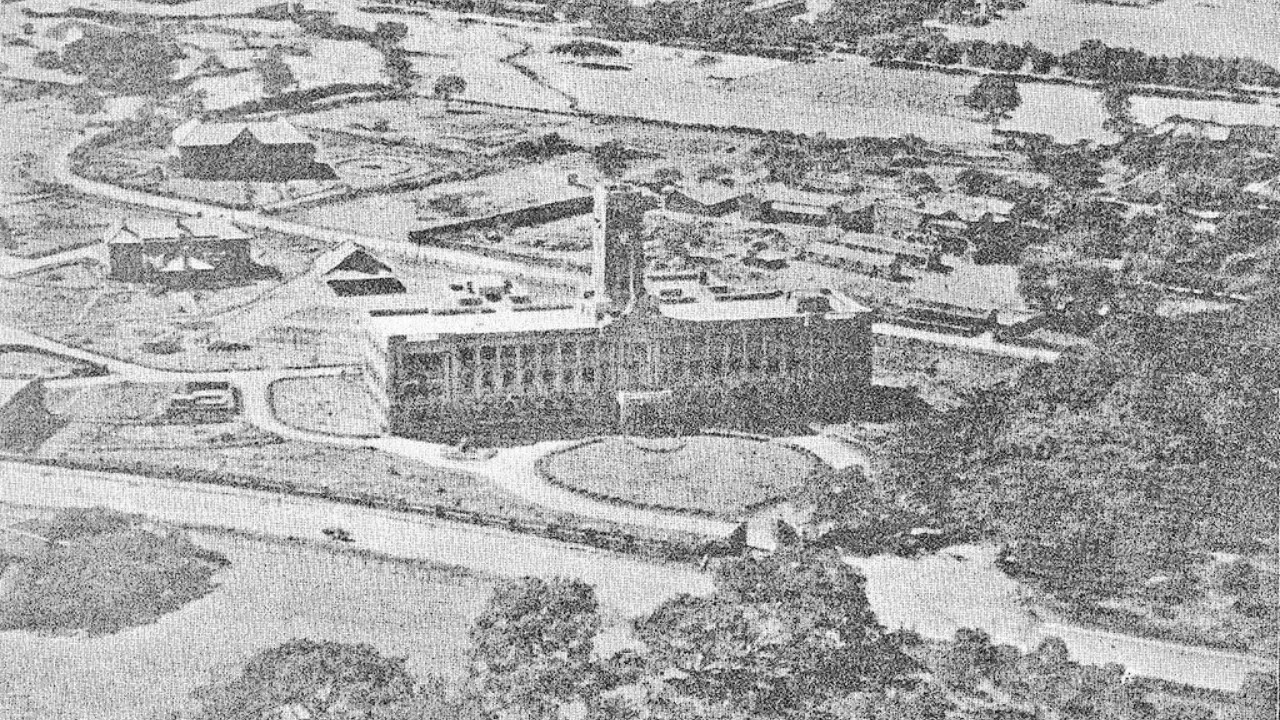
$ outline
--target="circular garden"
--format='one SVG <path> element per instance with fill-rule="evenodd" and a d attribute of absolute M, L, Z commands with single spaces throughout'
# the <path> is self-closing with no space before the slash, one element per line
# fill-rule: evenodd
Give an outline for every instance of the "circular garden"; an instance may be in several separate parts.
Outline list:
<path fill-rule="evenodd" d="M 808 451 L 775 442 L 742 437 L 693 436 L 681 438 L 652 439 L 625 437 L 597 438 L 577 444 L 543 458 L 537 466 L 544 479 L 556 485 L 594 498 L 642 507 L 737 519 L 758 507 L 786 498 L 802 486 L 809 477 L 826 466 Z"/>

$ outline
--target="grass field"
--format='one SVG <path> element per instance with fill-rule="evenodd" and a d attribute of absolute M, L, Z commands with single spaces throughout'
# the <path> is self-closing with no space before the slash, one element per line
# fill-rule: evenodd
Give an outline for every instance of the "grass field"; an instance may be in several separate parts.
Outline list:
<path fill-rule="evenodd" d="M 364 382 L 358 378 L 332 377 L 291 378 L 278 381 L 271 386 L 271 400 L 276 416 L 287 425 L 301 429 L 335 435 L 354 436 L 379 435 L 384 429 L 385 421 Z"/>
<path fill-rule="evenodd" d="M 416 674 L 436 673 L 457 681 L 464 666 L 468 627 L 491 592 L 491 579 L 444 566 L 390 562 L 333 552 L 321 547 L 287 544 L 204 532 L 191 534 L 196 543 L 224 554 L 232 564 L 213 578 L 220 586 L 214 592 L 151 625 L 99 638 L 44 638 L 21 632 L 0 633 L 0 662 L 5 666 L 6 682 L 0 690 L 0 716 L 14 720 L 69 718 L 92 720 L 152 720 L 191 708 L 188 693 L 195 687 L 234 671 L 253 652 L 298 637 L 373 644 L 383 654 L 407 658 L 407 669 Z"/>
<path fill-rule="evenodd" d="M 778 497 L 799 487 L 808 476 L 820 468 L 820 462 L 805 454 L 778 444 L 753 440 L 703 436 L 694 436 L 664 443 L 656 449 L 626 438 L 609 438 L 554 455 L 544 462 L 543 467 L 558 483 L 571 488 L 610 497 L 622 502 L 699 510 L 726 517 L 740 517 L 749 505 Z"/>

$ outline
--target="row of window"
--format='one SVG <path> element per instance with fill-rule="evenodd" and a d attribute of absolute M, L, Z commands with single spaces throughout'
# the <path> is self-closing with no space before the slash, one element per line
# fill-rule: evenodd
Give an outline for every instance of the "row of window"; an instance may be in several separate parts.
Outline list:
<path fill-rule="evenodd" d="M 612 371 L 616 371 L 619 385 L 627 387 L 658 387 L 677 382 L 700 381 L 747 374 L 808 376 L 832 367 L 836 358 L 832 348 L 820 339 L 802 336 L 800 343 L 787 344 L 774 337 L 757 336 L 733 338 L 672 338 L 662 341 L 656 358 L 650 359 L 651 346 L 635 342 L 610 347 L 596 341 L 507 345 L 485 345 L 458 349 L 456 356 L 446 352 L 407 356 L 404 360 L 402 391 L 415 395 L 433 397 L 444 395 L 452 367 L 456 394 L 545 394 L 587 391 L 610 384 Z M 612 348 L 614 363 L 600 356 Z"/>

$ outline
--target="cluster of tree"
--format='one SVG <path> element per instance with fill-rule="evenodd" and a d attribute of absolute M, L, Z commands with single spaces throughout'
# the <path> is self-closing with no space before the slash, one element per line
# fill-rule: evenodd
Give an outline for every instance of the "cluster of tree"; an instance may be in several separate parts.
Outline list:
<path fill-rule="evenodd" d="M 106 634 L 149 623 L 212 591 L 212 575 L 228 563 L 223 557 L 195 545 L 179 531 L 146 524 L 142 518 L 99 509 L 71 509 L 30 527 L 31 534 L 47 539 L 48 545 L 8 569 L 10 579 L 0 600 L 0 628 L 30 630 L 43 633 L 87 632 L 92 635 Z"/>
<path fill-rule="evenodd" d="M 82 37 L 66 45 L 60 52 L 45 51 L 37 55 L 36 62 L 41 65 L 84 77 L 87 84 L 99 90 L 119 93 L 152 95 L 163 92 L 172 87 L 171 79 L 176 70 L 176 62 L 185 56 L 171 33 L 162 28 L 133 28 L 122 30 L 95 29 L 91 26 Z"/>
<path fill-rule="evenodd" d="M 984 114 L 989 120 L 996 121 L 1007 117 L 1014 110 L 1021 105 L 1021 97 L 1015 81 L 1011 77 L 999 75 L 987 75 L 982 77 L 972 90 L 967 94 L 964 101 L 967 106 Z"/>
<path fill-rule="evenodd" d="M 595 56 L 618 57 L 622 54 L 621 50 L 614 46 L 593 40 L 577 39 L 572 41 L 555 45 L 551 49 L 551 53 L 571 55 L 575 57 L 590 57 Z"/>
<path fill-rule="evenodd" d="M 1271 429 L 1280 417 L 1280 337 L 1273 331 L 1280 316 L 1280 297 L 1273 295 L 1230 311 L 1169 318 L 1122 308 L 1096 334 L 1092 347 L 1066 355 L 1055 365 L 1031 369 L 1015 383 L 975 395 L 959 408 L 912 423 L 888 448 L 889 467 L 878 478 L 901 503 L 924 509 L 960 534 L 996 538 L 1006 545 L 1010 571 L 1059 597 L 1085 605 L 1110 598 L 1125 597 L 1172 603 L 1199 596 L 1204 581 L 1202 571 L 1208 551 L 1262 552 L 1278 521 L 1274 499 L 1280 491 L 1280 447 Z M 1251 633 L 1274 634 L 1277 618 L 1274 586 L 1254 596 L 1238 598 Z"/>
<path fill-rule="evenodd" d="M 604 646 L 600 608 L 593 589 L 577 580 L 526 578 L 500 585 L 473 625 L 471 655 L 465 684 L 452 693 L 439 678 L 414 679 L 401 659 L 384 657 L 368 646 L 297 639 L 255 654 L 238 675 L 196 690 L 200 720 L 265 720 L 273 718 L 416 720 L 458 719 L 555 720 L 572 717 L 594 720 L 762 720 L 772 718 L 910 720 L 991 720 L 995 718 L 1114 718 L 1118 720 L 1183 720 L 1213 717 L 1204 701 L 1158 709 L 1148 702 L 1148 689 L 1116 665 L 1088 666 L 1072 662 L 1062 641 L 1050 638 L 1029 654 L 996 644 L 982 631 L 960 630 L 953 641 L 927 643 L 912 632 L 887 633 L 870 612 L 859 575 L 833 555 L 795 548 L 771 558 L 729 560 L 715 571 L 715 592 L 704 596 L 677 595 L 634 623 L 635 643 L 621 650 Z M 1222 703 L 1230 720 L 1259 720 L 1275 716 L 1275 678 L 1252 676 L 1235 702 Z"/>
<path fill-rule="evenodd" d="M 803 135 L 779 132 L 770 134 L 752 149 L 752 154 L 768 171 L 771 180 L 795 186 L 804 185 L 807 176 L 816 172 L 838 174 L 853 172 L 891 172 L 895 174 L 905 167 L 923 167 L 926 163 L 919 157 L 927 148 L 927 143 L 919 137 L 908 135 L 900 137 L 863 137 L 848 139 L 831 138 L 824 135 Z"/>
<path fill-rule="evenodd" d="M 255 68 L 261 81 L 264 93 L 268 96 L 276 96 L 296 84 L 297 80 L 290 67 L 283 59 L 283 50 L 278 46 L 272 48 L 255 62 Z"/>
<path fill-rule="evenodd" d="M 1097 40 L 1086 40 L 1076 49 L 1060 56 L 1029 43 L 1015 44 L 1004 41 L 968 40 L 953 41 L 937 31 L 924 33 L 895 33 L 868 37 L 859 44 L 859 51 L 881 62 L 896 60 L 930 63 L 949 66 L 962 65 L 1005 72 L 1029 72 L 1048 75 L 1056 68 L 1069 77 L 1110 84 L 1151 84 L 1203 89 L 1233 89 L 1245 86 L 1280 86 L 1280 71 L 1258 60 L 1238 57 L 1209 57 L 1189 53 L 1174 57 L 1149 54 L 1137 49 L 1110 47 Z"/>

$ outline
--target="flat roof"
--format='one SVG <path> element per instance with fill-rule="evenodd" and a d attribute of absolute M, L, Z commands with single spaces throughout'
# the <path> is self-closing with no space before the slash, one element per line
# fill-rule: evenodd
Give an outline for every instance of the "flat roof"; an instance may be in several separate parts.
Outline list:
<path fill-rule="evenodd" d="M 823 289 L 784 289 L 764 287 L 732 288 L 710 277 L 706 281 L 683 279 L 666 280 L 650 276 L 646 280 L 646 287 L 650 296 L 660 299 L 658 307 L 661 314 L 676 320 L 703 322 L 775 319 L 804 316 L 808 314 L 800 309 L 800 300 L 817 295 L 827 299 L 831 307 L 830 314 L 846 315 L 870 312 L 869 308 L 860 304 L 841 293 Z M 727 292 L 713 292 L 712 287 L 724 288 Z"/>
<path fill-rule="evenodd" d="M 490 304 L 471 311 L 451 311 L 447 314 L 440 308 L 425 307 L 417 311 L 398 311 L 394 314 L 386 315 L 377 310 L 372 311 L 367 319 L 368 326 L 375 335 L 384 338 L 400 336 L 413 341 L 423 341 L 451 335 L 490 334 L 581 330 L 595 329 L 603 325 L 592 309 L 580 303 L 565 307 L 559 305 L 541 308 L 535 306 L 527 310 L 516 310 L 509 304 Z"/>

